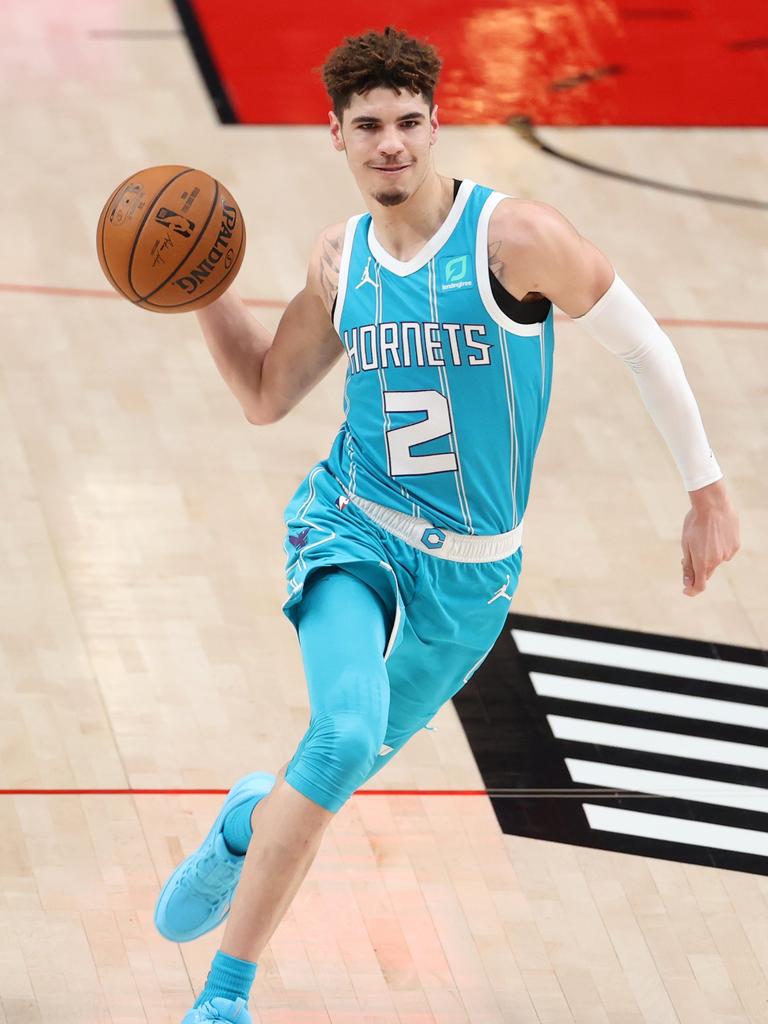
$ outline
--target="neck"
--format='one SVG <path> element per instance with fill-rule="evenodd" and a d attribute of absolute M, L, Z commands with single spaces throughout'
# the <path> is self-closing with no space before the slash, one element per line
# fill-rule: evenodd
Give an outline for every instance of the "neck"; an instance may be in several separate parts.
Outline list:
<path fill-rule="evenodd" d="M 447 217 L 453 203 L 453 180 L 439 175 L 432 169 L 406 201 L 395 207 L 384 207 L 371 197 L 367 197 L 367 204 L 372 216 L 376 236 L 383 247 L 396 259 L 406 261 L 416 254 L 435 233 Z"/>

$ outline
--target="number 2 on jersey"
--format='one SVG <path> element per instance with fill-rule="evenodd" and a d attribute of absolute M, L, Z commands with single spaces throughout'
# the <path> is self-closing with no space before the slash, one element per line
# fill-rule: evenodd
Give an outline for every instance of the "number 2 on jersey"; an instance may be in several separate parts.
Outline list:
<path fill-rule="evenodd" d="M 458 469 L 456 455 L 452 452 L 437 454 L 412 455 L 410 450 L 413 446 L 451 434 L 452 427 L 449 403 L 446 397 L 436 390 L 417 391 L 389 391 L 383 393 L 385 411 L 389 413 L 396 412 L 426 413 L 426 418 L 415 423 L 387 430 L 385 434 L 390 476 L 415 475 L 444 472 L 454 472 Z"/>

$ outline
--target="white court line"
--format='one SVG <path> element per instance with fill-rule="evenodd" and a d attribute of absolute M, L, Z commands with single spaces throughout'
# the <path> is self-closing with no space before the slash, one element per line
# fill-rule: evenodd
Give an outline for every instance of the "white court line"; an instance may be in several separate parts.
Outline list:
<path fill-rule="evenodd" d="M 768 854 L 768 833 L 752 830 L 712 824 L 595 805 L 583 804 L 584 810 L 591 828 L 621 834 L 695 845 L 708 848 L 763 855 Z"/>
<path fill-rule="evenodd" d="M 678 654 L 644 648 L 513 629 L 512 635 L 521 653 L 550 657 L 668 675 L 758 688 L 768 691 L 768 668 L 695 656 Z"/>
<path fill-rule="evenodd" d="M 621 685 L 535 672 L 530 672 L 530 679 L 538 695 L 619 708 L 657 713 L 768 730 L 768 708 L 752 705 Z"/>
<path fill-rule="evenodd" d="M 572 780 L 579 783 L 611 788 L 621 789 L 739 809 L 768 813 L 768 790 L 756 787 L 739 785 L 713 780 L 639 769 L 616 765 L 566 758 L 565 762 Z"/>
<path fill-rule="evenodd" d="M 754 745 L 715 740 L 675 733 L 643 729 L 548 714 L 547 719 L 556 738 L 597 744 L 654 753 L 754 768 L 768 771 L 768 748 Z"/>

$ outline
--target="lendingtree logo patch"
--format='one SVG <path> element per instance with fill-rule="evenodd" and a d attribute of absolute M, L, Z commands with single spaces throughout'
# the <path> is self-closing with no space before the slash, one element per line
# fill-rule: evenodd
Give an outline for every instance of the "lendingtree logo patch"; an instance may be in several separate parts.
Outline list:
<path fill-rule="evenodd" d="M 440 288 L 442 292 L 470 287 L 474 284 L 471 272 L 471 263 L 469 254 L 463 254 L 458 256 L 442 257 L 439 261 L 439 274 Z"/>

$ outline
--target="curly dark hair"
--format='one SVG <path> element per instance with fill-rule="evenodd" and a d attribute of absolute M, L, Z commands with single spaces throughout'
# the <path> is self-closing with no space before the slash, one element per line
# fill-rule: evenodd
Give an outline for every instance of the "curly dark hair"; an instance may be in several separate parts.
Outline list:
<path fill-rule="evenodd" d="M 348 37 L 329 54 L 321 70 L 324 83 L 333 104 L 334 112 L 339 119 L 349 105 L 354 94 L 364 94 L 374 88 L 383 86 L 398 91 L 405 89 L 414 94 L 421 93 L 427 101 L 431 110 L 434 103 L 434 93 L 442 63 L 434 46 L 409 36 L 389 25 L 380 33 L 372 31 L 356 37 Z"/>

